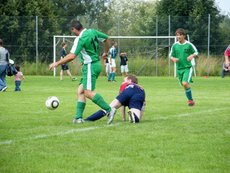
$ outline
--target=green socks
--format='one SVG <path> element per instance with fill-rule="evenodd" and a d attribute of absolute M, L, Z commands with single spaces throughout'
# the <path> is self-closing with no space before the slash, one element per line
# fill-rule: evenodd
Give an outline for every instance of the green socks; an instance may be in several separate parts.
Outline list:
<path fill-rule="evenodd" d="M 189 89 L 185 89 L 186 96 L 188 99 L 189 100 L 193 100 L 192 95 L 192 93 L 191 88 L 187 88 Z"/>
<path fill-rule="evenodd" d="M 111 109 L 109 105 L 106 103 L 101 95 L 97 93 L 93 98 L 92 101 L 96 104 L 101 108 L 104 110 L 107 110 L 105 111 L 110 112 Z"/>
<path fill-rule="evenodd" d="M 79 100 L 76 104 L 76 114 L 75 118 L 77 119 L 82 118 L 83 112 L 85 108 L 86 103 L 84 102 L 79 102 Z"/>

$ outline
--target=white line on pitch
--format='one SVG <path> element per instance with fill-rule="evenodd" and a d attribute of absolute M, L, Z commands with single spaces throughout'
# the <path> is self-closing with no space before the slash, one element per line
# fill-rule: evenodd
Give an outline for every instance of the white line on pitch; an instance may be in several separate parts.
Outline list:
<path fill-rule="evenodd" d="M 165 119 L 179 117 L 185 117 L 198 114 L 207 113 L 205 114 L 210 113 L 212 113 L 218 111 L 226 110 L 230 108 L 216 108 L 218 109 L 213 109 L 205 110 L 197 112 L 193 112 L 180 114 L 170 116 L 164 117 L 162 116 L 155 119 Z"/>
<path fill-rule="evenodd" d="M 50 137 L 55 136 L 60 136 L 69 134 L 78 132 L 82 132 L 89 131 L 101 128 L 106 128 L 108 127 L 120 125 L 120 123 L 116 123 L 116 124 L 100 126 L 88 127 L 87 128 L 73 129 L 66 131 L 57 133 L 49 134 L 42 134 L 27 138 L 23 138 L 18 140 L 8 140 L 0 142 L 0 145 L 9 145 L 15 142 L 22 141 L 37 139 L 41 139 Z M 193 115 L 197 114 L 206 113 L 211 113 L 216 111 L 220 111 L 225 110 L 230 108 L 222 108 L 220 109 L 216 108 L 218 109 L 213 109 L 207 110 L 196 112 L 173 115 L 168 117 L 159 117 L 155 118 L 155 120 L 160 119 L 166 119 L 178 117 L 184 117 Z"/>
<path fill-rule="evenodd" d="M 16 140 L 9 140 L 0 142 L 0 145 L 9 145 L 15 142 L 22 141 L 30 140 L 39 139 L 47 138 L 55 136 L 60 136 L 69 134 L 78 132 L 82 132 L 89 131 L 102 128 L 107 128 L 113 126 L 117 126 L 121 124 L 119 123 L 114 124 L 101 126 L 97 126 L 84 128 L 72 129 L 67 131 L 50 134 L 42 134 L 27 138 L 24 138 Z"/>

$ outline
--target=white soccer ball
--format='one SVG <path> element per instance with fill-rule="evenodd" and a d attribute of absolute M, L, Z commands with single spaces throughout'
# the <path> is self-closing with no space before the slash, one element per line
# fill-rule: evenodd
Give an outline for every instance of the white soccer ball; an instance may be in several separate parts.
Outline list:
<path fill-rule="evenodd" d="M 57 108 L 58 108 L 59 104 L 60 104 L 59 99 L 55 96 L 52 96 L 48 97 L 45 103 L 46 107 L 51 110 L 53 110 Z"/>

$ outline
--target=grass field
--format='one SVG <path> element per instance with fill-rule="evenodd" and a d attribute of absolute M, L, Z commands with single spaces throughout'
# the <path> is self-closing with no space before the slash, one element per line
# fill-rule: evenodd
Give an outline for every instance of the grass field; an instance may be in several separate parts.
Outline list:
<path fill-rule="evenodd" d="M 229 173 L 230 167 L 230 78 L 210 77 L 211 78 L 196 77 L 192 85 L 193 95 L 196 102 L 196 107 L 188 107 L 183 89 L 179 86 L 176 78 L 170 77 L 139 77 L 139 83 L 146 89 L 147 103 L 145 114 L 140 124 L 132 124 L 121 121 L 120 113 L 118 112 L 112 125 L 107 125 L 106 117 L 94 123 L 72 124 L 72 119 L 75 112 L 75 91 L 79 81 L 72 82 L 66 77 L 63 81 L 59 81 L 58 77 L 26 76 L 26 80 L 21 84 L 22 92 L 14 92 L 13 78 L 7 78 L 8 88 L 7 92 L 0 93 L 0 173 L 7 173 L 120 173 Z M 105 77 L 100 77 L 97 84 L 97 90 L 109 103 L 117 95 L 119 86 L 122 81 L 120 76 L 117 83 L 107 83 Z M 45 104 L 46 97 L 56 95 L 60 100 L 60 107 L 53 111 L 46 109 Z M 88 100 L 84 116 L 90 115 L 99 108 Z"/>

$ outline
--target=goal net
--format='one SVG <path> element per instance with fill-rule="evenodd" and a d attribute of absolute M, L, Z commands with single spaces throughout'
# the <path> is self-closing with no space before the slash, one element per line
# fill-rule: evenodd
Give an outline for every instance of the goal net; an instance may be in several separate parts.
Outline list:
<path fill-rule="evenodd" d="M 110 36 L 110 39 L 117 42 L 118 56 L 120 52 L 124 52 L 128 53 L 128 58 L 131 62 L 129 68 L 134 63 L 136 63 L 135 59 L 141 58 L 143 60 L 141 64 L 138 65 L 138 68 L 132 69 L 132 73 L 139 75 L 145 75 L 145 71 L 154 76 L 167 75 L 176 77 L 176 64 L 171 63 L 169 55 L 172 44 L 176 42 L 177 40 L 175 36 Z M 70 36 L 55 35 L 53 38 L 53 63 L 60 59 L 60 55 L 61 45 L 64 41 L 67 45 L 67 52 L 69 52 L 73 44 L 74 40 L 77 36 Z M 166 74 L 164 68 L 164 75 L 162 71 L 162 66 L 168 69 Z M 56 76 L 56 67 L 53 72 L 53 75 Z M 103 51 L 103 46 L 101 43 L 101 51 Z M 119 58 L 116 58 L 118 62 L 116 63 L 119 64 Z M 173 71 L 173 73 L 170 72 Z M 195 73 L 195 68 L 194 71 Z"/>

